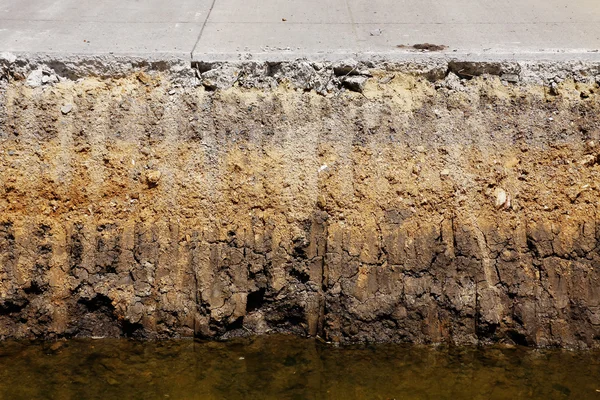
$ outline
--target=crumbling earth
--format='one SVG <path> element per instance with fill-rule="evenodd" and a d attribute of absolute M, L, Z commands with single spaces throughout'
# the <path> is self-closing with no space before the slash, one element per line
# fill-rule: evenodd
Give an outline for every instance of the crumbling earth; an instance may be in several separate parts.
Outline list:
<path fill-rule="evenodd" d="M 474 67 L 411 73 L 399 66 L 337 68 L 300 62 L 300 76 L 293 65 L 268 66 L 266 75 L 252 81 L 238 68 L 203 69 L 190 82 L 176 82 L 167 71 L 142 68 L 114 77 L 40 75 L 40 84 L 28 85 L 26 75 L 6 70 L 0 90 L 0 338 L 48 338 L 80 336 L 191 337 L 225 338 L 240 335 L 282 332 L 315 336 L 341 343 L 365 341 L 472 344 L 504 343 L 581 348 L 600 347 L 600 118 L 599 87 L 592 73 L 585 79 L 571 75 L 551 81 L 527 82 L 526 73 Z M 346 90 L 345 77 L 361 76 L 361 93 Z"/>

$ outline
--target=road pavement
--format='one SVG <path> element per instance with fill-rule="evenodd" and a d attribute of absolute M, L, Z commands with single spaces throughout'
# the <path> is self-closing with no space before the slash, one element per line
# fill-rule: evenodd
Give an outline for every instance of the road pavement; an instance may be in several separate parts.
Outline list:
<path fill-rule="evenodd" d="M 96 55 L 113 54 L 121 56 L 174 57 L 196 61 L 227 61 L 244 59 L 265 60 L 291 60 L 302 57 L 327 60 L 376 57 L 393 60 L 423 57 L 468 57 L 476 59 L 600 59 L 600 0 L 278 0 L 60 0 L 1 0 L 0 5 L 0 52 L 69 55 Z M 444 50 L 435 52 L 416 50 L 411 46 L 424 43 L 447 46 Z"/>

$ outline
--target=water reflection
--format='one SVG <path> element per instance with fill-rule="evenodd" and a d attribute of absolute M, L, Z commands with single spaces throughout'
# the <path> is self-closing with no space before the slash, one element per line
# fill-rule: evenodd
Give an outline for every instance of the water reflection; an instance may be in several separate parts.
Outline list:
<path fill-rule="evenodd" d="M 428 399 L 600 399 L 600 352 L 571 352 L 559 350 L 448 348 L 390 345 L 379 345 L 335 348 L 315 341 L 283 336 L 270 336 L 225 342 L 173 341 L 145 342 L 107 339 L 36 343 L 10 342 L 0 343 L 0 399 L 125 399 Z"/>

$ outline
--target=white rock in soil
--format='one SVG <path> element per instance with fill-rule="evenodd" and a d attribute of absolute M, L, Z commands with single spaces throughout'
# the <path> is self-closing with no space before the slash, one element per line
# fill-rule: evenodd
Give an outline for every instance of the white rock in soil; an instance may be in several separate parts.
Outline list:
<path fill-rule="evenodd" d="M 26 84 L 30 87 L 34 88 L 42 86 L 43 82 L 43 77 L 44 75 L 42 69 L 38 69 L 33 71 L 27 76 L 26 80 Z"/>
<path fill-rule="evenodd" d="M 495 190 L 496 198 L 496 208 L 500 208 L 506 205 L 508 201 L 508 195 L 504 189 L 500 188 L 499 188 Z"/>
<path fill-rule="evenodd" d="M 72 111 L 73 107 L 73 105 L 69 103 L 70 104 L 66 104 L 61 107 L 61 113 L 64 115 L 66 115 Z"/>

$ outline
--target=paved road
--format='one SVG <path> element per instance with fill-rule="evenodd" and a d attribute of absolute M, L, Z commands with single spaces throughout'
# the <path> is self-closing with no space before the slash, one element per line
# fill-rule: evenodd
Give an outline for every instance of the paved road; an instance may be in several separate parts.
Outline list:
<path fill-rule="evenodd" d="M 600 0 L 169 0 L 0 0 L 0 52 L 31 53 L 139 55 L 156 57 L 173 56 L 197 60 L 234 60 L 245 58 L 276 60 L 303 57 L 331 60 L 351 56 L 384 56 L 388 58 L 412 57 L 422 53 L 396 46 L 428 42 L 449 46 L 441 55 L 469 55 L 476 58 L 600 58 Z"/>

